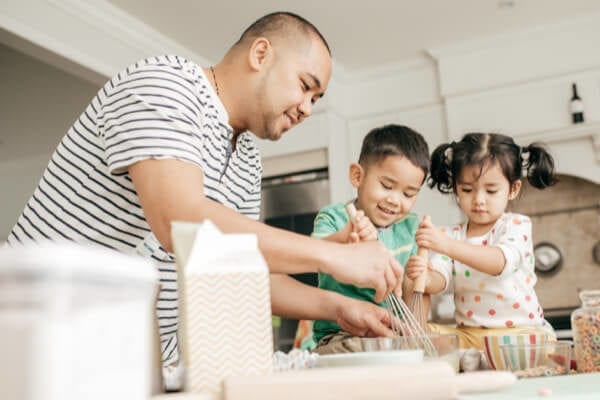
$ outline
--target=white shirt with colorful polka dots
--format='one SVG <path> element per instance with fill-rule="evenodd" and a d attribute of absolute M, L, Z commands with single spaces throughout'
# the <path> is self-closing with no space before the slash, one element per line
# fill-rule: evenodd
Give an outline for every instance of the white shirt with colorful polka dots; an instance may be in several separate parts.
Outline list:
<path fill-rule="evenodd" d="M 482 236 L 466 238 L 466 223 L 443 229 L 447 235 L 454 239 L 477 245 L 495 246 L 501 249 L 504 254 L 506 262 L 503 271 L 497 276 L 484 273 L 452 259 L 445 255 L 431 252 L 431 262 L 435 270 L 441 273 L 446 281 L 446 289 L 454 288 L 455 318 L 458 326 L 493 328 L 528 327 L 548 327 L 543 318 L 543 312 L 533 287 L 537 280 L 534 270 L 534 262 L 533 247 L 531 238 L 532 226 L 530 219 L 526 216 L 512 213 L 505 213 L 496 222 L 491 230 Z"/>

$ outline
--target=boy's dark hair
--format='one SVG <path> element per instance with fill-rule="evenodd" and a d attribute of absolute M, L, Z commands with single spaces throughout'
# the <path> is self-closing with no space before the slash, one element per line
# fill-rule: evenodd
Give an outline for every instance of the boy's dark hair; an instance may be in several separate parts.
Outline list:
<path fill-rule="evenodd" d="M 310 22 L 304 18 L 294 13 L 283 11 L 279 11 L 268 14 L 258 19 L 249 26 L 243 33 L 235 45 L 239 44 L 247 40 L 252 40 L 261 37 L 270 38 L 274 36 L 284 36 L 293 33 L 300 33 L 307 36 L 311 33 L 315 34 L 323 43 L 331 56 L 331 51 L 327 42 L 318 29 Z"/>
<path fill-rule="evenodd" d="M 557 180 L 554 174 L 554 159 L 539 142 L 522 147 L 516 144 L 512 137 L 500 134 L 486 133 L 468 133 L 458 142 L 445 143 L 437 147 L 434 151 L 431 158 L 431 173 L 427 183 L 431 188 L 436 187 L 441 193 L 449 193 L 456 192 L 456 186 L 462 170 L 466 166 L 479 166 L 481 172 L 487 166 L 497 163 L 511 186 L 515 182 L 521 178 L 524 169 L 527 173 L 527 178 L 531 185 L 540 189 L 553 185 Z"/>
<path fill-rule="evenodd" d="M 413 164 L 423 170 L 425 178 L 429 170 L 429 150 L 426 142 L 422 135 L 410 128 L 405 126 L 393 124 L 389 124 L 372 130 L 364 137 L 359 158 L 359 163 L 366 168 L 369 164 L 380 161 L 386 157 L 392 155 L 397 155 L 405 157 Z"/>

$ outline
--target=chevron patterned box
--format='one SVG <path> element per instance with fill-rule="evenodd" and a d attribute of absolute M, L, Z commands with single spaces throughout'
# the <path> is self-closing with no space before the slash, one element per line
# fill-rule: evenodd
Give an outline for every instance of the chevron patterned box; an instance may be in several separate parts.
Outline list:
<path fill-rule="evenodd" d="M 174 223 L 171 231 L 177 259 L 181 298 L 181 330 L 180 334 L 186 375 L 186 391 L 206 393 L 218 397 L 222 396 L 222 381 L 229 376 L 263 375 L 272 373 L 272 362 L 273 349 L 269 277 L 268 268 L 259 250 L 256 236 L 247 234 L 222 234 L 209 220 L 202 224 Z"/>

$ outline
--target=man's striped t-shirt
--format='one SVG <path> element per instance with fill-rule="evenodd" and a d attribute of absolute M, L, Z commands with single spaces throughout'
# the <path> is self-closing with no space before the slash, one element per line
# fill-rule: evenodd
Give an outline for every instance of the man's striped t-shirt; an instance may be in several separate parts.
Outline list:
<path fill-rule="evenodd" d="M 65 239 L 83 243 L 92 243 L 129 253 L 143 254 L 155 262 L 160 273 L 161 287 L 157 309 L 164 362 L 177 360 L 178 297 L 174 257 L 162 248 L 151 232 L 128 172 L 128 167 L 139 161 L 149 159 L 176 159 L 196 165 L 204 172 L 204 196 L 255 219 L 259 216 L 262 166 L 259 151 L 248 131 L 238 136 L 234 151 L 232 144 L 233 131 L 228 122 L 228 115 L 200 66 L 178 56 L 158 56 L 135 63 L 119 73 L 102 88 L 59 143 L 36 189 L 8 237 L 9 245 L 34 241 Z"/>

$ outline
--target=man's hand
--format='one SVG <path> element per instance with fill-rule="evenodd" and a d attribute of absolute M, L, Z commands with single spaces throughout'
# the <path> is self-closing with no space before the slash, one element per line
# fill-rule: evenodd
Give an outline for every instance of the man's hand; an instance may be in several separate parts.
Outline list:
<path fill-rule="evenodd" d="M 392 332 L 390 328 L 390 316 L 387 310 L 374 304 L 345 296 L 339 293 L 306 285 L 286 275 L 278 274 L 270 274 L 272 311 L 274 315 L 280 315 L 296 319 L 326 320 L 337 322 L 343 330 L 358 336 L 391 336 Z"/>
<path fill-rule="evenodd" d="M 325 272 L 333 276 L 337 281 L 352 284 L 359 287 L 368 288 L 373 288 L 376 292 L 375 301 L 380 302 L 401 282 L 403 274 L 403 268 L 386 247 L 380 241 L 370 241 L 351 244 L 345 244 L 338 245 L 337 250 L 331 257 L 331 264 Z"/>
<path fill-rule="evenodd" d="M 336 321 L 343 330 L 355 336 L 368 337 L 378 337 L 382 336 L 389 337 L 393 336 L 393 332 L 390 328 L 390 316 L 387 310 L 371 303 L 350 298 L 346 298 L 337 309 L 337 316 Z"/>

